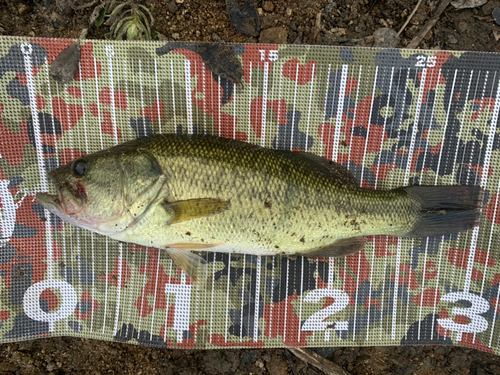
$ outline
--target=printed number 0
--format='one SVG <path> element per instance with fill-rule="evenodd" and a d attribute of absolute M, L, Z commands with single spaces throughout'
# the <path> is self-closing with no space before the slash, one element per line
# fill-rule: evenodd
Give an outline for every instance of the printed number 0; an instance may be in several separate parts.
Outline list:
<path fill-rule="evenodd" d="M 347 329 L 347 322 L 327 322 L 324 321 L 332 315 L 344 309 L 349 304 L 349 297 L 347 293 L 337 289 L 316 289 L 307 294 L 304 300 L 306 302 L 310 302 L 315 303 L 326 297 L 330 297 L 335 299 L 334 303 L 315 313 L 305 321 L 302 327 L 302 331 L 322 331 L 334 323 L 337 330 L 340 329 L 344 330 Z"/>
<path fill-rule="evenodd" d="M 41 281 L 30 286 L 26 291 L 23 298 L 23 305 L 26 315 L 35 321 L 49 322 L 49 331 L 53 331 L 53 323 L 59 320 L 62 320 L 70 316 L 75 310 L 77 303 L 77 295 L 72 285 L 62 280 L 51 279 Z M 40 307 L 40 297 L 43 291 L 50 289 L 58 289 L 61 295 L 61 299 L 60 308 L 54 312 L 45 312 Z"/>
<path fill-rule="evenodd" d="M 488 311 L 490 307 L 490 303 L 481 297 L 470 293 L 460 292 L 455 292 L 444 295 L 441 299 L 443 301 L 454 303 L 460 300 L 466 300 L 471 303 L 471 307 L 466 308 L 458 307 L 452 307 L 452 314 L 465 316 L 470 319 L 470 323 L 466 324 L 460 324 L 455 322 L 449 318 L 436 320 L 442 327 L 451 331 L 459 332 L 458 341 L 462 340 L 460 335 L 464 332 L 469 333 L 479 333 L 485 331 L 488 327 L 488 323 L 486 319 L 479 315 Z"/>

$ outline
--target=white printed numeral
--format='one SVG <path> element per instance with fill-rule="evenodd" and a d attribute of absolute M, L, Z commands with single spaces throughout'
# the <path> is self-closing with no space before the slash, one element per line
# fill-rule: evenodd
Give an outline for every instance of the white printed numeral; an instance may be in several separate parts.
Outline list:
<path fill-rule="evenodd" d="M 23 297 L 23 305 L 26 315 L 36 321 L 49 322 L 49 331 L 54 331 L 54 322 L 68 318 L 74 311 L 77 304 L 77 295 L 72 285 L 62 280 L 48 279 L 31 285 L 26 291 Z M 61 296 L 60 306 L 58 310 L 54 312 L 45 312 L 40 307 L 40 295 L 47 289 L 58 289 Z"/>
<path fill-rule="evenodd" d="M 323 331 L 333 324 L 336 330 L 346 330 L 348 326 L 348 321 L 336 322 L 326 322 L 325 320 L 334 314 L 344 309 L 349 304 L 349 297 L 347 293 L 337 289 L 315 289 L 307 294 L 304 300 L 306 302 L 318 303 L 323 298 L 330 297 L 335 299 L 334 303 L 319 311 L 310 316 L 304 323 L 302 327 L 302 331 Z"/>
<path fill-rule="evenodd" d="M 436 56 L 429 56 L 419 55 L 421 56 L 417 56 L 417 61 L 415 65 L 417 67 L 434 67 L 436 64 L 437 59 Z"/>
<path fill-rule="evenodd" d="M 109 45 L 105 47 L 105 52 L 107 57 L 113 57 L 114 55 L 114 47 L 111 45 Z"/>
<path fill-rule="evenodd" d="M 183 339 L 183 332 L 189 330 L 190 304 L 192 286 L 187 284 L 186 283 L 186 277 L 183 271 L 181 278 L 181 284 L 165 284 L 165 294 L 175 294 L 174 321 L 173 329 L 177 331 L 177 342 L 181 343 Z"/>
<path fill-rule="evenodd" d="M 263 50 L 259 50 L 261 57 L 261 61 L 265 61 L 266 59 L 266 52 L 268 52 L 267 58 L 269 61 L 273 61 L 273 62 L 278 60 L 278 50 L 268 50 L 270 51 Z"/>
<path fill-rule="evenodd" d="M 490 303 L 481 297 L 470 293 L 462 292 L 455 292 L 444 295 L 440 300 L 443 301 L 454 303 L 460 300 L 467 300 L 472 304 L 469 308 L 459 307 L 452 307 L 452 314 L 465 316 L 471 320 L 468 324 L 460 324 L 455 322 L 449 318 L 436 320 L 442 327 L 451 331 L 457 332 L 457 341 L 461 341 L 462 333 L 479 333 L 485 331 L 488 327 L 488 323 L 486 319 L 479 315 L 488 311 L 490 307 Z"/>

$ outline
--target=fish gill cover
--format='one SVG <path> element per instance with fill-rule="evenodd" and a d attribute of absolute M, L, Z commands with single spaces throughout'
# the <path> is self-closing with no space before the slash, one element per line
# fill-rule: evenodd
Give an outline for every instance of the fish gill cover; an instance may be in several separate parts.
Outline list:
<path fill-rule="evenodd" d="M 1 37 L 0 46 L 0 343 L 60 335 L 112 340 L 159 347 L 184 348 L 452 344 L 500 353 L 498 316 L 500 297 L 499 232 L 500 154 L 499 116 L 500 106 L 500 55 L 487 53 L 307 46 L 245 45 L 185 43 L 81 41 L 80 65 L 72 80 L 64 85 L 53 80 L 49 70 L 56 57 L 74 42 L 70 40 Z M 183 133 L 219 135 L 271 148 L 310 152 L 345 165 L 364 188 L 387 189 L 410 185 L 479 185 L 486 191 L 480 227 L 461 234 L 419 239 L 403 239 L 386 236 L 370 237 L 363 251 L 344 258 L 314 259 L 202 253 L 210 269 L 207 286 L 200 289 L 162 250 L 121 243 L 67 224 L 44 209 L 34 198 L 36 192 L 52 190 L 46 173 L 80 156 L 142 136 L 160 133 Z"/>

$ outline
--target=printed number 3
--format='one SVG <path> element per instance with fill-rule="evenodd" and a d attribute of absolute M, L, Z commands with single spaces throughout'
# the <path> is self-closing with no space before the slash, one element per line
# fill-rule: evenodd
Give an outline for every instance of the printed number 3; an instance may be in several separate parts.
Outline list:
<path fill-rule="evenodd" d="M 465 300 L 471 302 L 471 307 L 466 308 L 458 307 L 452 307 L 452 314 L 465 316 L 469 318 L 470 322 L 467 324 L 460 324 L 455 322 L 449 318 L 436 320 L 444 328 L 458 333 L 457 341 L 461 341 L 461 336 L 463 332 L 468 333 L 479 333 L 485 331 L 488 327 L 488 321 L 480 315 L 488 311 L 490 307 L 490 303 L 481 297 L 470 293 L 462 292 L 453 292 L 443 296 L 440 300 L 444 301 L 454 303 L 460 300 Z"/>
<path fill-rule="evenodd" d="M 347 322 L 326 322 L 325 320 L 334 314 L 344 309 L 349 304 L 349 297 L 347 293 L 337 289 L 316 289 L 307 294 L 304 300 L 306 302 L 318 303 L 321 298 L 330 297 L 335 299 L 334 303 L 315 313 L 305 321 L 302 327 L 302 331 L 324 331 L 329 326 L 334 324 L 336 330 L 343 330 L 347 329 Z"/>
<path fill-rule="evenodd" d="M 266 59 L 266 52 L 268 52 L 267 59 L 274 62 L 278 60 L 278 50 L 268 50 L 270 51 L 263 50 L 259 50 L 261 57 L 261 61 L 265 61 Z"/>

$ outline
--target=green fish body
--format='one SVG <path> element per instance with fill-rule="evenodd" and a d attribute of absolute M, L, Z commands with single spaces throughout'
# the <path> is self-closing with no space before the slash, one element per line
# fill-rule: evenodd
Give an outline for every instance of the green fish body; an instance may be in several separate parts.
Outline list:
<path fill-rule="evenodd" d="M 351 173 L 339 164 L 307 153 L 267 149 L 246 143 L 214 136 L 169 134 L 142 138 L 99 152 L 82 157 L 49 173 L 57 188 L 57 195 L 38 193 L 37 198 L 47 209 L 70 223 L 108 236 L 121 241 L 166 249 L 177 264 L 193 275 L 203 262 L 190 250 L 200 250 L 261 255 L 345 256 L 363 249 L 367 235 L 391 235 L 405 237 L 420 237 L 449 234 L 471 229 L 478 224 L 483 193 L 479 187 L 459 186 L 417 186 L 381 191 L 360 188 Z"/>

